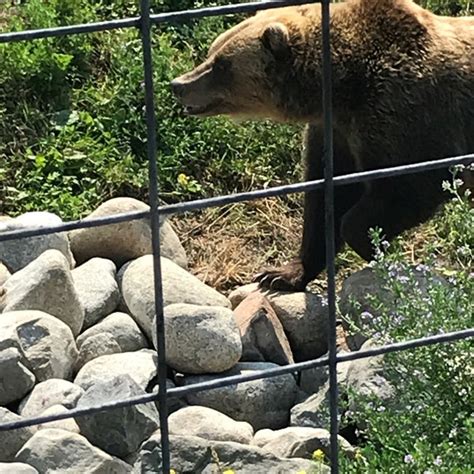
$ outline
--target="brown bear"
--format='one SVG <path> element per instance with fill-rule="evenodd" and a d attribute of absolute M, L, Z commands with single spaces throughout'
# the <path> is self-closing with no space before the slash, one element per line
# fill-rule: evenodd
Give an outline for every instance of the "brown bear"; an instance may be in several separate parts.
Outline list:
<path fill-rule="evenodd" d="M 331 31 L 334 133 L 334 170 L 337 175 L 474 153 L 474 17 L 453 18 L 437 16 L 408 0 L 350 0 L 331 5 Z M 260 118 L 307 123 L 304 144 L 307 180 L 323 178 L 323 156 L 321 81 L 321 5 L 311 4 L 260 12 L 219 36 L 210 47 L 208 58 L 192 71 L 172 81 L 172 88 L 188 114 L 202 116 L 225 115 L 235 117 Z M 430 218 L 448 195 L 442 188 L 442 181 L 451 177 L 448 169 L 375 180 L 368 183 L 337 186 L 335 192 L 336 250 L 347 242 L 363 259 L 370 260 L 373 254 L 368 232 L 370 227 L 381 227 L 386 238 L 390 239 Z M 305 195 L 303 240 L 299 257 L 280 268 L 265 271 L 256 277 L 263 287 L 300 290 L 326 267 L 324 224 L 324 192 L 318 190 Z"/>

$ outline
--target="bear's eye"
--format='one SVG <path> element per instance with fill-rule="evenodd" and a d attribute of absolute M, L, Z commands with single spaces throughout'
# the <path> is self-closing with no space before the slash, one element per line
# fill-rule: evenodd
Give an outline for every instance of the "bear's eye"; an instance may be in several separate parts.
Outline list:
<path fill-rule="evenodd" d="M 213 70 L 218 73 L 224 73 L 229 71 L 230 70 L 231 62 L 228 60 L 220 57 L 215 59 L 213 66 Z"/>

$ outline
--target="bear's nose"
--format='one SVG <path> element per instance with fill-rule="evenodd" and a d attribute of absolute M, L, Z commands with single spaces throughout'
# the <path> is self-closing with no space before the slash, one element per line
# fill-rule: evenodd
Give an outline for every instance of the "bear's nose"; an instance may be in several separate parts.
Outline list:
<path fill-rule="evenodd" d="M 171 87 L 173 92 L 177 97 L 181 97 L 183 95 L 184 89 L 185 88 L 184 84 L 179 81 L 178 79 L 173 79 L 175 80 L 171 81 Z"/>

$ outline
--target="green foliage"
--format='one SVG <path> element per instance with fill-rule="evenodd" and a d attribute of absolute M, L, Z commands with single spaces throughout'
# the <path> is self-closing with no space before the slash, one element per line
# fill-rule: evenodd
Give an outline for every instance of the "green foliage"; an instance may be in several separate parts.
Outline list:
<path fill-rule="evenodd" d="M 29 210 L 46 209 L 57 212 L 64 218 L 76 217 L 92 209 L 105 199 L 122 194 L 147 199 L 146 130 L 144 120 L 143 74 L 141 41 L 135 29 L 4 45 L 0 45 L 0 62 L 3 66 L 0 77 L 0 158 L 4 165 L 0 170 L 3 186 L 0 192 L 0 212 L 16 214 Z M 220 17 L 188 22 L 183 25 L 163 25 L 157 29 L 153 39 L 154 79 L 158 128 L 158 161 L 162 196 L 169 201 L 185 198 L 207 196 L 296 180 L 299 176 L 299 128 L 263 123 L 237 124 L 225 119 L 200 119 L 185 117 L 169 90 L 170 79 L 194 66 L 216 35 L 230 26 L 236 19 Z M 137 15 L 137 2 L 130 0 L 100 2 L 63 0 L 49 2 L 30 0 L 20 10 L 20 14 L 10 17 L 8 28 L 14 30 L 45 27 Z M 203 2 L 165 0 L 154 2 L 154 12 L 227 2 Z M 188 178 L 186 187 L 178 181 L 179 174 Z"/>
<path fill-rule="evenodd" d="M 465 340 L 453 343 L 436 345 L 413 350 L 387 354 L 384 359 L 385 375 L 392 382 L 395 392 L 392 402 L 384 405 L 378 400 L 355 394 L 351 395 L 363 409 L 352 417 L 362 426 L 368 426 L 361 434 L 365 439 L 356 462 L 343 461 L 343 472 L 352 473 L 380 472 L 403 473 L 470 473 L 474 468 L 473 446 L 474 436 L 472 368 L 472 341 Z M 392 297 L 382 300 L 374 295 L 370 302 L 375 314 L 364 313 L 364 320 L 370 319 L 370 335 L 381 343 L 389 343 L 469 328 L 473 326 L 474 304 L 474 283 L 471 266 L 462 265 L 446 279 L 436 274 L 430 261 L 413 269 L 404 259 L 396 242 L 387 252 L 388 245 L 375 231 L 373 241 L 379 250 L 373 268 Z M 460 226 L 467 232 L 464 237 L 457 235 L 453 238 L 459 245 L 474 238 L 474 226 L 464 227 L 468 198 L 461 199 L 456 188 L 448 222 L 455 228 Z M 425 282 L 420 284 L 420 273 Z"/>

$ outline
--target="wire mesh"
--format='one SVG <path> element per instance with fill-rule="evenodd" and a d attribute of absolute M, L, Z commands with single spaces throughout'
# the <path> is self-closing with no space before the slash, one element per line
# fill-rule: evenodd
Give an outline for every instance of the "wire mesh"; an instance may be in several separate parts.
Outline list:
<path fill-rule="evenodd" d="M 149 167 L 150 212 L 133 212 L 98 218 L 73 221 L 45 228 L 24 229 L 0 233 L 0 242 L 15 239 L 85 228 L 108 225 L 138 219 L 149 218 L 151 222 L 153 257 L 159 392 L 101 404 L 97 406 L 70 410 L 66 413 L 36 417 L 0 424 L 0 432 L 99 412 L 158 400 L 159 405 L 162 457 L 162 471 L 167 474 L 170 469 L 170 453 L 167 417 L 167 399 L 173 397 L 183 397 L 192 393 L 233 385 L 249 381 L 298 372 L 316 367 L 329 366 L 331 438 L 331 473 L 338 473 L 338 423 L 337 364 L 343 362 L 436 344 L 447 343 L 474 337 L 474 329 L 429 336 L 422 338 L 344 354 L 337 354 L 336 339 L 336 310 L 334 224 L 334 186 L 437 169 L 462 164 L 471 164 L 474 160 L 474 154 L 470 154 L 424 162 L 333 177 L 331 56 L 330 39 L 330 0 L 321 0 L 322 11 L 323 71 L 322 97 L 323 101 L 325 175 L 323 179 L 192 201 L 170 205 L 159 206 L 156 120 L 154 100 L 151 31 L 153 25 L 166 22 L 178 22 L 193 18 L 242 13 L 250 13 L 271 8 L 319 2 L 308 0 L 268 0 L 157 14 L 151 14 L 150 0 L 140 0 L 140 17 L 35 30 L 5 33 L 0 34 L 0 44 L 69 35 L 107 31 L 122 28 L 138 28 L 141 33 L 145 87 L 145 117 L 147 128 L 147 151 Z M 328 355 L 321 358 L 243 375 L 226 377 L 167 390 L 166 380 L 165 329 L 163 311 L 163 294 L 161 273 L 159 224 L 160 216 L 258 199 L 314 190 L 323 187 L 325 191 L 325 208 L 329 319 Z"/>

